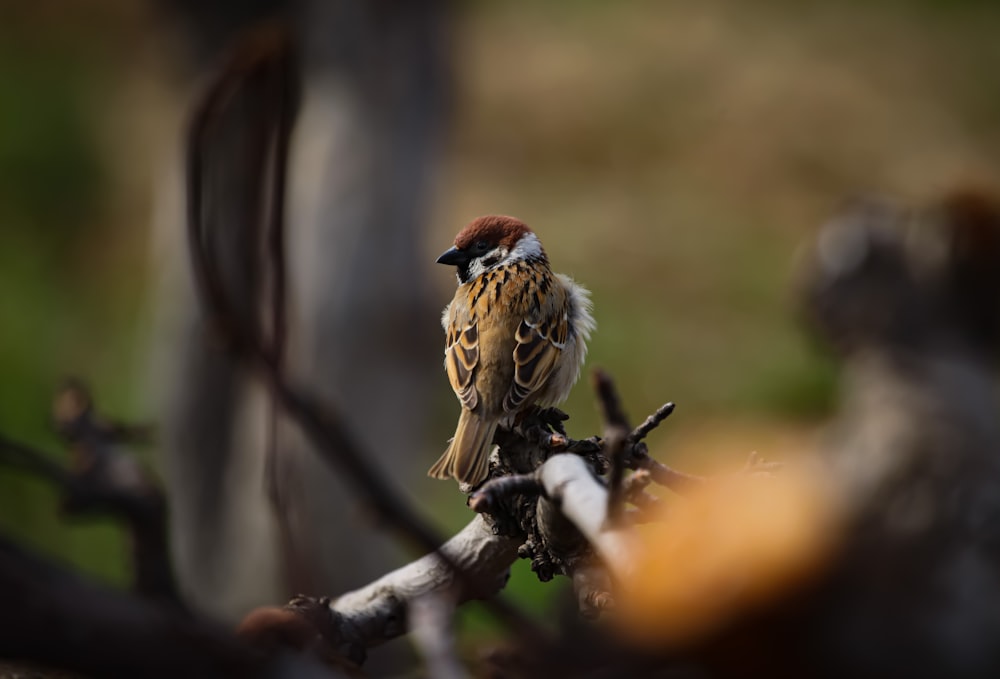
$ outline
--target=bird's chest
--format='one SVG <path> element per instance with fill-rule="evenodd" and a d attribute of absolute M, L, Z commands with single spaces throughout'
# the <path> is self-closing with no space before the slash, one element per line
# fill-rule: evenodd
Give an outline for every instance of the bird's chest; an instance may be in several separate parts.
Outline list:
<path fill-rule="evenodd" d="M 527 267 L 511 266 L 490 271 L 465 285 L 456 299 L 461 301 L 457 316 L 467 316 L 467 322 L 477 324 L 479 340 L 479 358 L 473 379 L 484 406 L 491 410 L 498 409 L 513 381 L 515 366 L 513 355 L 516 344 L 516 331 L 522 320 L 536 318 L 541 300 L 539 278 Z M 456 318 L 460 325 L 463 319 Z"/>
<path fill-rule="evenodd" d="M 482 326 L 486 324 L 511 328 L 511 337 L 522 319 L 536 317 L 544 301 L 544 294 L 548 287 L 548 276 L 523 262 L 517 262 L 510 265 L 492 270 L 462 286 L 460 294 L 470 317 Z"/>

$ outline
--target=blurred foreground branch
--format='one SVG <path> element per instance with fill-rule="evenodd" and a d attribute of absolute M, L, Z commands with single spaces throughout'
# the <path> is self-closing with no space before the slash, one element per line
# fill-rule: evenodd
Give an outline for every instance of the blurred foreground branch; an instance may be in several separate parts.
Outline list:
<path fill-rule="evenodd" d="M 68 446 L 71 456 L 70 469 L 65 468 L 43 452 L 0 435 L 0 464 L 18 468 L 41 478 L 57 488 L 62 495 L 61 511 L 65 516 L 80 517 L 103 515 L 124 521 L 128 528 L 132 555 L 133 589 L 140 595 L 179 607 L 183 604 L 173 576 L 167 534 L 167 509 L 163 493 L 135 457 L 122 450 L 123 443 L 148 440 L 149 429 L 113 422 L 97 415 L 89 389 L 79 380 L 67 380 L 56 393 L 53 406 L 54 425 Z"/>
<path fill-rule="evenodd" d="M 91 676 L 130 679 L 141 676 L 149 679 L 206 678 L 255 679 L 293 677 L 306 679 L 338 676 L 309 661 L 283 653 L 269 659 L 225 630 L 171 608 L 159 607 L 87 582 L 63 568 L 32 555 L 0 537 L 0 631 L 0 658 Z"/>

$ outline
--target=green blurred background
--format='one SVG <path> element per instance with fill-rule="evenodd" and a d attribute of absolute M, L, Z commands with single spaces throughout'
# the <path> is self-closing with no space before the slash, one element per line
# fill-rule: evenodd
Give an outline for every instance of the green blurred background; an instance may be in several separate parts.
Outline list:
<path fill-rule="evenodd" d="M 1000 8 L 988 2 L 815 1 L 569 2 L 517 1 L 454 4 L 454 112 L 446 159 L 422 256 L 429 264 L 469 218 L 491 211 L 517 215 L 537 229 L 556 267 L 592 289 L 599 326 L 589 364 L 607 367 L 616 377 L 637 420 L 668 399 L 680 404 L 677 413 L 652 441 L 657 456 L 699 472 L 717 455 L 736 461 L 753 449 L 777 460 L 808 444 L 834 403 L 834 368 L 796 326 L 789 293 L 796 247 L 847 194 L 872 190 L 922 202 L 962 182 L 996 183 L 1000 148 Z M 51 393 L 59 378 L 72 373 L 91 381 L 104 412 L 132 421 L 149 418 L 150 264 L 158 255 L 150 227 L 160 172 L 178 147 L 172 132 L 186 98 L 175 37 L 152 6 L 140 2 L 49 0 L 0 6 L 0 432 L 61 454 L 46 421 Z M 125 582 L 125 548 L 117 528 L 97 522 L 67 525 L 57 516 L 55 495 L 41 483 L 0 468 L 0 531 L 112 583 Z M 591 395 L 582 382 L 566 406 L 577 435 L 595 433 L 598 425 Z M 437 422 L 427 456 L 430 461 L 452 428 L 456 409 L 442 374 Z M 449 530 L 465 523 L 468 515 L 454 511 L 454 496 L 433 501 L 434 513 Z M 442 307 L 452 294 L 451 272 L 430 268 Z M 536 598 L 523 563 L 515 580 L 524 600 Z"/>

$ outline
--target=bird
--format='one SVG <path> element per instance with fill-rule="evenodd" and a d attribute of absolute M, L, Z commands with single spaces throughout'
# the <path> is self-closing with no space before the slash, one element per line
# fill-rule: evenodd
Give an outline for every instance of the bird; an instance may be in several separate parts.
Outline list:
<path fill-rule="evenodd" d="M 564 401 L 579 376 L 586 354 L 588 341 L 596 326 L 589 291 L 565 275 L 553 272 L 539 238 L 521 219 L 502 215 L 489 215 L 475 218 L 458 233 L 451 248 L 438 257 L 437 263 L 455 266 L 458 286 L 454 297 L 441 314 L 446 340 L 444 364 L 451 386 L 462 406 L 455 434 L 445 452 L 428 471 L 429 477 L 454 480 L 475 488 L 488 477 L 490 452 L 497 426 L 509 427 L 531 407 L 552 407 Z"/>

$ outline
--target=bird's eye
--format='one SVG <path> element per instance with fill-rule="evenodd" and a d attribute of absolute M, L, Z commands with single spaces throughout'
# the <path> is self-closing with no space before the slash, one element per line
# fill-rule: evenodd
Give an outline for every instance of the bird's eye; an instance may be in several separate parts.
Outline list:
<path fill-rule="evenodd" d="M 479 251 L 484 252 L 490 248 L 487 242 L 483 240 L 479 240 L 474 244 L 474 248 Z"/>

